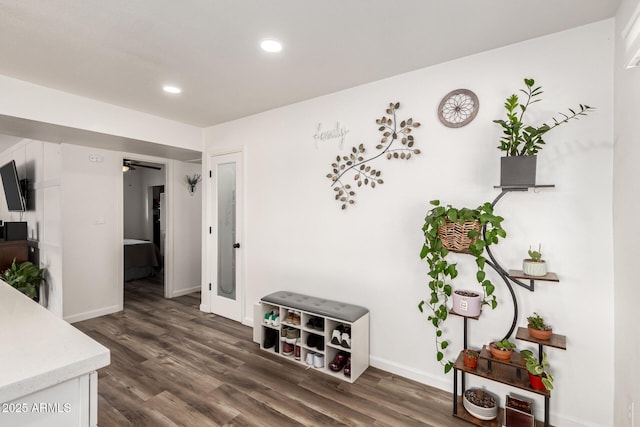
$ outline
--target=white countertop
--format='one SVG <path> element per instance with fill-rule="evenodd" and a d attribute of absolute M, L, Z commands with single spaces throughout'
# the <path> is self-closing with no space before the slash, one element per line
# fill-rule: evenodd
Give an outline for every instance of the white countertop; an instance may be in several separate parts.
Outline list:
<path fill-rule="evenodd" d="M 57 317 L 44 308 L 4 282 L 0 280 L 0 402 L 8 402 L 18 398 L 94 371 L 110 364 L 110 353 L 108 349 L 63 320 Z"/>

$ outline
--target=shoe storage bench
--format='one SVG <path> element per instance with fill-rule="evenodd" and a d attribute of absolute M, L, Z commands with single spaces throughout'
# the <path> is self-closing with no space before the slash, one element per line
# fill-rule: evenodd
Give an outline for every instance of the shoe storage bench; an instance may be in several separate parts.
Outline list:
<path fill-rule="evenodd" d="M 260 331 L 254 331 L 254 337 L 258 339 L 262 350 L 275 353 L 292 361 L 348 382 L 353 382 L 369 367 L 369 312 L 365 307 L 284 291 L 279 291 L 263 297 L 254 312 L 254 327 Z M 331 370 L 330 365 L 334 359 L 344 359 L 344 355 L 351 358 L 350 375 L 346 376 L 343 367 L 338 371 Z M 284 347 L 288 337 L 293 337 L 298 347 L 293 354 L 285 354 Z M 331 339 L 338 334 L 347 341 Z M 269 337 L 277 337 L 277 343 L 269 342 Z M 269 347 L 265 349 L 265 337 Z M 346 335 L 341 334 L 345 331 L 349 331 Z M 269 313 L 276 313 L 271 317 Z"/>

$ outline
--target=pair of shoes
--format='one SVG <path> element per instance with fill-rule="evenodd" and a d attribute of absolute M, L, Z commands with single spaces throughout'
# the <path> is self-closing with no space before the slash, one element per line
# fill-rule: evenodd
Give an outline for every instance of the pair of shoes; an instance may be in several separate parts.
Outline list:
<path fill-rule="evenodd" d="M 300 312 L 289 310 L 287 315 L 286 322 L 286 323 L 296 325 L 300 325 L 301 321 L 300 320 Z"/>
<path fill-rule="evenodd" d="M 296 328 L 285 326 L 284 325 L 281 329 L 281 340 L 282 340 L 289 344 L 295 344 L 296 340 L 300 338 L 300 330 Z"/>
<path fill-rule="evenodd" d="M 277 339 L 277 331 L 273 329 L 267 328 L 263 328 L 264 335 L 263 348 L 265 349 L 269 349 L 275 346 L 278 340 Z"/>
<path fill-rule="evenodd" d="M 309 329 L 324 330 L 324 320 L 323 318 L 315 317 L 311 317 L 305 326 Z"/>
<path fill-rule="evenodd" d="M 319 353 L 309 352 L 306 357 L 305 361 L 307 365 L 313 366 L 316 368 L 323 368 L 324 366 L 324 355 Z"/>
<path fill-rule="evenodd" d="M 334 329 L 332 334 L 331 343 L 335 345 L 339 345 L 345 348 L 350 348 L 350 340 L 351 328 L 347 326 L 343 325 L 339 325 L 338 327 Z"/>
<path fill-rule="evenodd" d="M 349 354 L 343 351 L 339 351 L 336 355 L 333 360 L 329 365 L 329 369 L 335 372 L 338 372 L 344 368 L 347 364 L 350 359 L 350 358 Z"/>
<path fill-rule="evenodd" d="M 350 378 L 351 376 L 351 356 L 349 356 L 347 362 L 346 367 L 345 365 L 344 370 L 343 372 L 345 376 Z"/>
<path fill-rule="evenodd" d="M 288 356 L 293 355 L 295 350 L 295 346 L 294 345 L 287 342 L 284 342 L 283 345 L 282 355 Z"/>
<path fill-rule="evenodd" d="M 272 311 L 265 313 L 263 323 L 269 325 L 278 326 L 280 325 L 279 310 L 272 310 Z"/>
<path fill-rule="evenodd" d="M 323 337 L 313 334 L 309 334 L 307 338 L 307 346 L 311 348 L 315 348 L 320 351 L 324 351 L 324 342 Z"/>

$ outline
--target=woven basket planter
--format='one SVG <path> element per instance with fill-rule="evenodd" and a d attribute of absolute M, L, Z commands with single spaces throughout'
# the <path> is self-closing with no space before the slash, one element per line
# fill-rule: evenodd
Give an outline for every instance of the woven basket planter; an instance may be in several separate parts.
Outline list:
<path fill-rule="evenodd" d="M 468 235 L 470 231 L 475 230 L 479 233 L 481 232 L 481 224 L 479 220 L 470 221 L 461 223 L 459 222 L 453 222 L 446 220 L 445 225 L 438 227 L 438 236 L 441 241 L 443 246 L 450 251 L 456 252 L 469 253 L 469 247 L 477 241 L 477 237 L 472 239 Z"/>

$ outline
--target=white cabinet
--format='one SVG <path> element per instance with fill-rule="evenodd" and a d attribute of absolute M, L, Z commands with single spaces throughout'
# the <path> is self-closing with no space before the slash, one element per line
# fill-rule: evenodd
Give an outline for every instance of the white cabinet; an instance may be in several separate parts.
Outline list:
<path fill-rule="evenodd" d="M 368 311 L 355 320 L 348 321 L 287 305 L 282 305 L 271 302 L 262 301 L 259 305 L 260 310 L 255 310 L 254 327 L 255 336 L 259 339 L 260 349 L 274 353 L 295 363 L 303 365 L 348 382 L 353 382 L 369 367 L 369 315 Z M 336 372 L 328 367 L 339 352 L 344 352 L 347 358 L 351 358 L 350 366 L 351 370 L 350 376 L 346 376 L 343 368 Z M 340 344 L 331 343 L 333 332 L 340 327 L 350 329 L 350 349 Z M 275 325 L 265 319 L 265 315 L 272 312 L 277 312 L 279 321 Z M 286 340 L 294 342 L 294 351 L 289 355 L 285 347 Z M 290 312 L 298 314 L 299 320 L 287 321 Z M 299 356 L 295 348 L 295 340 L 300 347 Z M 265 341 L 269 347 L 265 349 Z M 314 354 L 319 356 L 314 358 Z"/>
<path fill-rule="evenodd" d="M 9 402 L 0 403 L 0 425 L 5 426 L 54 427 L 97 427 L 97 373 L 94 372 L 74 378 Z"/>
<path fill-rule="evenodd" d="M 97 377 L 96 370 L 109 364 L 110 354 L 108 349 L 0 280 L 0 322 L 3 326 L 0 330 L 0 342 L 8 344 L 0 352 L 0 426 L 84 427 L 97 425 Z"/>

